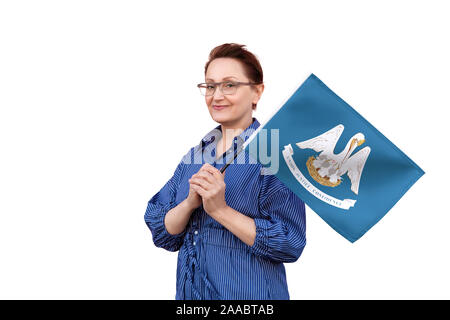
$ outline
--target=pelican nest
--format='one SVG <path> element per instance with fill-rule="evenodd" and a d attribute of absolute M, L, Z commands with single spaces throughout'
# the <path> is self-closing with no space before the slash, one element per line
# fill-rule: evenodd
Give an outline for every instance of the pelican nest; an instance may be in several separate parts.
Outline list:
<path fill-rule="evenodd" d="M 310 156 L 312 157 L 309 157 L 306 163 L 306 165 L 311 176 L 314 180 L 321 184 L 325 186 L 335 187 L 338 186 L 341 182 L 341 180 L 336 180 L 338 181 L 334 183 L 329 181 L 329 177 L 328 176 L 322 177 L 318 172 L 319 168 L 316 168 L 313 164 L 314 159 L 315 161 L 315 156 Z"/>

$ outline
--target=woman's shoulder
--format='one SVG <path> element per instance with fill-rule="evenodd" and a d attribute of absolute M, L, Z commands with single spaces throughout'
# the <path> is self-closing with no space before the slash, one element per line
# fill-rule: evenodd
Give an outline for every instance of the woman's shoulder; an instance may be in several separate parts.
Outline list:
<path fill-rule="evenodd" d="M 261 196 L 267 196 L 274 193 L 279 191 L 288 189 L 289 190 L 283 182 L 274 174 L 270 171 L 269 170 L 265 170 L 264 167 L 261 167 L 261 172 L 259 177 L 260 185 L 260 192 Z"/>

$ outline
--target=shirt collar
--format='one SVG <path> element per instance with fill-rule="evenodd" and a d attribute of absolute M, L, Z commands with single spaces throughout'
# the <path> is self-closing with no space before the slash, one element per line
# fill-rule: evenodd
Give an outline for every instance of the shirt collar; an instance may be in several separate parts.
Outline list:
<path fill-rule="evenodd" d="M 240 134 L 233 139 L 233 143 L 234 142 L 239 140 L 238 144 L 240 145 L 244 143 L 250 136 L 260 125 L 259 121 L 255 118 L 253 116 L 252 121 L 252 123 Z M 211 143 L 215 141 L 216 137 L 221 137 L 222 133 L 221 125 L 219 125 L 216 127 L 203 137 L 199 144 L 198 148 L 201 148 L 202 150 Z"/>

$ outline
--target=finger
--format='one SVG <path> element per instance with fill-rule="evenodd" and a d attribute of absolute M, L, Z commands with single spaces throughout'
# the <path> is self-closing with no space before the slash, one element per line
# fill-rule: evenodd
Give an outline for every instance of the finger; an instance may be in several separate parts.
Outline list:
<path fill-rule="evenodd" d="M 198 171 L 198 172 L 194 174 L 197 175 L 202 172 L 207 172 L 209 173 L 210 171 L 216 169 L 213 166 L 207 163 L 205 163 Z"/>
<path fill-rule="evenodd" d="M 223 180 L 224 174 L 221 173 L 217 168 L 210 166 L 205 166 L 203 169 L 203 171 L 207 171 L 207 172 L 212 174 L 216 179 Z"/>
<path fill-rule="evenodd" d="M 217 169 L 213 166 L 207 163 L 205 163 L 200 169 L 198 172 L 207 171 L 215 170 Z"/>
<path fill-rule="evenodd" d="M 215 169 L 215 167 L 208 163 L 206 163 L 200 168 L 199 172 L 203 170 L 212 169 L 210 168 Z"/>
<path fill-rule="evenodd" d="M 211 172 L 204 170 L 203 169 L 200 173 L 199 171 L 196 177 L 201 178 L 212 184 L 216 183 L 215 182 L 215 178 L 214 176 Z"/>
<path fill-rule="evenodd" d="M 225 170 L 224 173 L 221 173 L 219 169 L 214 168 L 214 170 L 209 170 L 208 172 L 212 174 L 216 180 L 222 181 L 224 180 Z"/>
<path fill-rule="evenodd" d="M 201 167 L 204 168 L 214 168 L 214 166 L 210 165 L 212 164 L 206 163 Z"/>
<path fill-rule="evenodd" d="M 188 180 L 190 184 L 194 184 L 202 187 L 203 189 L 208 190 L 212 188 L 213 186 L 213 184 L 211 184 L 205 180 L 204 179 L 196 178 L 192 178 Z"/>
<path fill-rule="evenodd" d="M 210 175 L 210 172 L 203 168 L 199 169 L 199 171 L 192 175 L 191 178 L 197 177 L 197 178 L 201 176 L 203 174 Z"/>
<path fill-rule="evenodd" d="M 206 193 L 208 191 L 204 190 L 201 186 L 195 184 L 191 184 L 191 185 L 195 192 L 196 191 L 202 198 Z"/>

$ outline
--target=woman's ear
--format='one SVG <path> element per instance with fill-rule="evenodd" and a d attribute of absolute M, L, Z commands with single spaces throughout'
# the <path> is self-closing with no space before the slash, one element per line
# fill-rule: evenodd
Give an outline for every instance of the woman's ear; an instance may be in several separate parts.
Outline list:
<path fill-rule="evenodd" d="M 257 91 L 256 102 L 254 99 L 254 102 L 252 104 L 252 109 L 256 111 L 257 103 L 261 97 L 262 94 L 264 90 L 264 84 L 261 84 L 256 86 L 256 93 Z"/>

